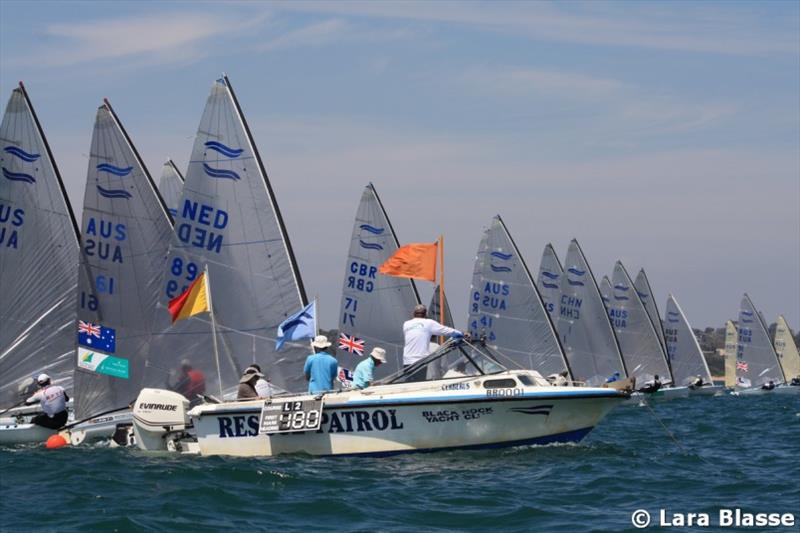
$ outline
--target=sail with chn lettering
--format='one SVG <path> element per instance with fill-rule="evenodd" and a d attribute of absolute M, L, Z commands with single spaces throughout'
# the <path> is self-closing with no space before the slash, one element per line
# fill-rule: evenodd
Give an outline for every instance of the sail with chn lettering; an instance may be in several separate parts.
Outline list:
<path fill-rule="evenodd" d="M 35 388 L 35 376 L 45 371 L 53 381 L 71 391 L 73 360 L 75 345 L 75 301 L 79 247 L 79 231 L 61 177 L 42 129 L 24 86 L 20 83 L 11 93 L 0 128 L 0 293 L 0 409 L 8 408 L 31 394 Z"/>
<path fill-rule="evenodd" d="M 475 261 L 468 305 L 468 322 L 470 334 L 476 338 L 485 336 L 487 344 L 507 358 L 503 363 L 507 365 L 509 361 L 519 368 L 532 369 L 545 376 L 568 371 L 568 366 L 553 325 L 531 275 L 519 251 L 501 217 L 497 215 L 491 221 L 481 239 Z"/>
<path fill-rule="evenodd" d="M 144 384 L 145 367 L 152 334 L 152 319 L 160 294 L 160 279 L 172 232 L 172 220 L 151 176 L 110 104 L 106 101 L 97 111 L 89 156 L 89 165 L 84 197 L 82 224 L 82 250 L 78 280 L 77 323 L 74 327 L 78 342 L 75 364 L 75 411 L 79 419 L 117 408 L 124 408 L 134 400 Z"/>
<path fill-rule="evenodd" d="M 560 281 L 563 274 L 563 268 L 553 247 L 549 242 L 545 247 L 541 259 L 537 282 L 537 288 L 544 304 L 545 308 L 554 320 L 558 313 L 558 309 L 560 294 Z"/>
<path fill-rule="evenodd" d="M 574 379 L 598 386 L 617 373 L 620 378 L 627 378 L 627 373 L 615 334 L 610 322 L 597 284 L 586 259 L 577 241 L 573 239 L 569 246 L 564 265 L 564 272 L 560 281 L 560 296 L 556 328 L 567 357 Z"/>
<path fill-rule="evenodd" d="M 180 201 L 184 180 L 183 176 L 173 161 L 168 159 L 163 166 L 158 188 L 161 195 L 168 208 L 170 213 L 173 217 L 177 215 L 177 208 Z"/>
<path fill-rule="evenodd" d="M 381 275 L 377 270 L 399 247 L 399 242 L 387 214 L 374 186 L 371 182 L 365 188 L 361 196 L 352 231 L 346 265 L 339 316 L 339 339 L 330 339 L 338 344 L 337 357 L 340 366 L 351 370 L 378 345 L 386 350 L 387 363 L 375 369 L 375 379 L 394 373 L 402 368 L 404 342 L 403 323 L 411 318 L 414 306 L 421 302 L 413 279 Z M 430 314 L 430 318 L 439 319 Z"/>
<path fill-rule="evenodd" d="M 213 83 L 197 132 L 175 221 L 175 228 L 161 283 L 161 303 L 155 312 L 159 337 L 150 351 L 148 362 L 149 382 L 156 387 L 168 387 L 182 392 L 179 373 L 190 367 L 194 377 L 202 374 L 205 392 L 212 393 L 235 391 L 241 373 L 252 363 L 257 363 L 275 387 L 290 391 L 306 389 L 302 366 L 311 349 L 307 342 L 290 342 L 276 351 L 276 329 L 288 317 L 300 310 L 308 303 L 298 268 L 272 186 L 229 80 L 224 76 Z M 216 327 L 212 326 L 208 312 L 172 324 L 166 303 L 180 294 L 206 269 Z M 219 341 L 219 366 L 213 348 L 212 331 Z"/>
<path fill-rule="evenodd" d="M 699 376 L 706 383 L 713 383 L 712 377 L 697 339 L 691 326 L 674 296 L 669 295 L 667 302 L 664 329 L 667 352 L 671 365 L 674 387 L 692 385 Z"/>
<path fill-rule="evenodd" d="M 761 316 L 753 304 L 749 296 L 745 293 L 742 298 L 739 311 L 739 319 L 737 327 L 738 340 L 737 347 L 737 383 L 757 387 L 772 382 L 776 385 L 784 383 L 785 379 L 779 360 L 768 334 L 768 329 Z"/>

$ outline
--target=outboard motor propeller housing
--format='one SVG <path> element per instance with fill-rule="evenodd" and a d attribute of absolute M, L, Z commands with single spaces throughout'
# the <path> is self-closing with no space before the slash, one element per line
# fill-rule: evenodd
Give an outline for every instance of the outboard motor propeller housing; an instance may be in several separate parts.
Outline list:
<path fill-rule="evenodd" d="M 176 392 L 159 389 L 144 388 L 139 394 L 133 408 L 133 424 L 136 444 L 140 449 L 152 451 L 168 449 L 168 441 L 170 437 L 184 432 L 189 422 L 187 414 L 190 402 L 182 395 Z"/>

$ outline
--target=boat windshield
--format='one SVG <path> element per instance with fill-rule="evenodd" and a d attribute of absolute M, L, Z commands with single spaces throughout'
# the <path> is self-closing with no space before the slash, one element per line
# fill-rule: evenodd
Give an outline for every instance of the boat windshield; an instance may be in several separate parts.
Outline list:
<path fill-rule="evenodd" d="M 438 350 L 419 361 L 380 381 L 385 384 L 391 384 L 459 378 L 473 376 L 479 376 L 503 372 L 508 369 L 499 362 L 495 354 L 480 341 L 452 340 L 442 345 Z"/>

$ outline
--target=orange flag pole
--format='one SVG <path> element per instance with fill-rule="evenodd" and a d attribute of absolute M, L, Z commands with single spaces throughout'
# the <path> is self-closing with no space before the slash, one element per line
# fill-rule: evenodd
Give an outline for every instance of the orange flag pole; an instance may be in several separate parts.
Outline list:
<path fill-rule="evenodd" d="M 443 235 L 440 235 L 439 240 L 439 253 L 440 257 L 439 272 L 440 277 L 439 288 L 440 323 L 444 324 L 445 319 L 444 286 L 444 240 Z"/>

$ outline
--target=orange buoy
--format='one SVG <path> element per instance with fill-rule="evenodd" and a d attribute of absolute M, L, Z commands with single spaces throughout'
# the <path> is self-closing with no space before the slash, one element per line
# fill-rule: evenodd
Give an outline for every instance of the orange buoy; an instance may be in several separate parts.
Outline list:
<path fill-rule="evenodd" d="M 50 436 L 46 442 L 46 449 L 56 449 L 68 445 L 68 441 L 60 434 L 55 434 Z"/>

